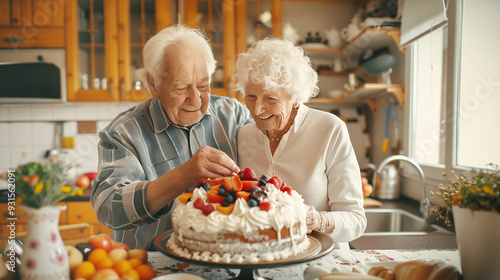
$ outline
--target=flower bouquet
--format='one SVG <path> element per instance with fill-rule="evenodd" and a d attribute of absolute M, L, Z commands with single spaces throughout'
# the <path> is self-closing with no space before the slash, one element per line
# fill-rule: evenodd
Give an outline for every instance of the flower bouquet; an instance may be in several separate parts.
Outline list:
<path fill-rule="evenodd" d="M 497 265 L 500 258 L 500 171 L 499 165 L 489 164 L 492 170 L 472 170 L 471 178 L 455 175 L 455 179 L 451 181 L 451 185 L 445 186 L 441 185 L 438 192 L 433 194 L 441 198 L 445 205 L 446 215 L 442 215 L 436 208 L 430 210 L 438 214 L 438 218 L 444 218 L 447 224 L 451 224 L 449 217 L 449 209 L 452 208 L 454 222 L 461 259 L 462 273 L 465 279 L 497 279 L 500 274 L 500 266 Z"/>
<path fill-rule="evenodd" d="M 18 201 L 19 202 L 28 207 L 35 208 L 40 208 L 44 206 L 52 205 L 70 196 L 79 195 L 83 194 L 83 188 L 76 188 L 65 185 L 66 178 L 67 166 L 61 158 L 55 158 L 54 160 L 46 163 L 36 162 L 32 162 L 19 166 L 15 174 L 16 190 Z"/>

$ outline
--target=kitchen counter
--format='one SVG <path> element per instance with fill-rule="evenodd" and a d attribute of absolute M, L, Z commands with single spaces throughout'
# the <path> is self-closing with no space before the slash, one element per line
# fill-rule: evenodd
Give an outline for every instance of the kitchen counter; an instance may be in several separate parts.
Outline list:
<path fill-rule="evenodd" d="M 335 269 L 345 272 L 358 271 L 366 271 L 366 267 L 385 265 L 389 267 L 398 262 L 403 262 L 412 260 L 433 261 L 445 261 L 454 265 L 460 269 L 460 260 L 458 250 L 345 250 L 335 249 L 325 256 L 307 263 L 270 268 L 258 269 L 259 276 L 275 279 L 300 280 L 304 279 L 304 270 L 309 267 L 315 267 L 329 272 Z M 149 260 L 153 267 L 159 275 L 181 272 L 195 274 L 207 279 L 229 279 L 238 276 L 241 271 L 238 269 L 233 269 L 213 268 L 209 266 L 202 266 L 185 263 L 169 257 L 160 252 L 149 252 Z"/>

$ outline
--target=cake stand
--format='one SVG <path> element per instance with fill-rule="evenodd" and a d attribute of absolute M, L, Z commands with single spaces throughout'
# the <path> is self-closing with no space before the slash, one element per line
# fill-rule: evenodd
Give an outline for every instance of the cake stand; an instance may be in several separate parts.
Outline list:
<path fill-rule="evenodd" d="M 316 231 L 311 232 L 308 236 L 311 244 L 304 252 L 298 255 L 283 259 L 272 261 L 263 261 L 256 263 L 234 263 L 214 262 L 194 260 L 180 256 L 171 251 L 166 245 L 166 244 L 174 230 L 170 230 L 156 236 L 154 240 L 154 245 L 157 250 L 170 257 L 181 261 L 197 265 L 230 269 L 240 269 L 240 274 L 236 277 L 231 279 L 246 280 L 257 280 L 272 279 L 270 278 L 259 276 L 257 269 L 260 268 L 269 268 L 297 264 L 310 261 L 321 257 L 332 251 L 334 247 L 334 243 L 330 236 Z"/>

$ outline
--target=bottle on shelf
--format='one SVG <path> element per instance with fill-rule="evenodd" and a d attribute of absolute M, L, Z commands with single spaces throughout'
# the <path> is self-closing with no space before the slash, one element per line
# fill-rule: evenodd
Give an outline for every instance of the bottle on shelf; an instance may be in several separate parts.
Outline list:
<path fill-rule="evenodd" d="M 306 40 L 305 38 L 305 43 L 313 43 L 314 41 L 314 40 L 312 36 L 312 32 L 308 32 L 307 35 Z"/>

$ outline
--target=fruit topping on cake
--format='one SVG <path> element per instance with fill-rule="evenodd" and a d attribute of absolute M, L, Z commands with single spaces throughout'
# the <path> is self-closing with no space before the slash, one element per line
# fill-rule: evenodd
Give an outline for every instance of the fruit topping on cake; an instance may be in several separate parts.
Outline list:
<path fill-rule="evenodd" d="M 201 210 L 206 216 L 214 211 L 218 211 L 224 214 L 231 214 L 234 208 L 234 205 L 237 199 L 242 199 L 247 203 L 249 207 L 258 207 L 264 211 L 269 211 L 272 207 L 271 202 L 267 200 L 268 188 L 273 187 L 281 191 L 290 195 L 292 194 L 292 188 L 285 183 L 280 177 L 276 176 L 271 177 L 265 174 L 258 178 L 252 168 L 246 168 L 237 175 L 230 177 L 224 177 L 213 179 L 199 179 L 197 187 L 205 190 L 206 194 L 206 201 L 200 198 L 196 199 L 193 204 L 194 208 Z M 188 203 L 192 199 L 194 188 L 192 190 L 178 196 L 180 202 L 184 204 Z"/>

